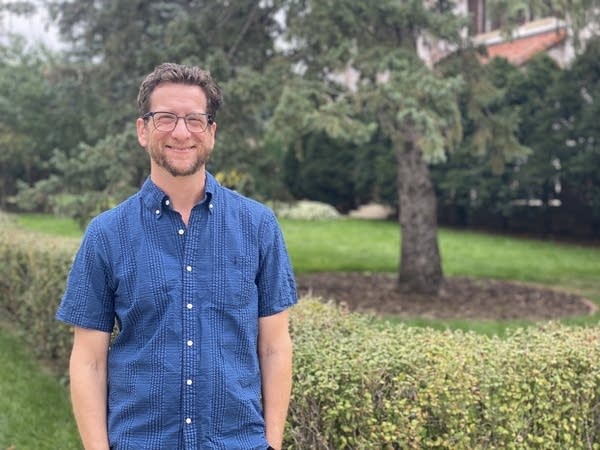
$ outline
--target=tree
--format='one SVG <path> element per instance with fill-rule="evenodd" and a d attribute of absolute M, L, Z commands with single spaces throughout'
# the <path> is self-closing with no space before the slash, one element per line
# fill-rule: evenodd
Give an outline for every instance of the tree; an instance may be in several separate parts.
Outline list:
<path fill-rule="evenodd" d="M 430 164 L 443 160 L 461 140 L 463 124 L 459 104 L 466 82 L 473 82 L 469 69 L 473 67 L 473 48 L 462 32 L 468 28 L 467 17 L 459 16 L 452 1 L 386 0 L 372 4 L 343 0 L 322 1 L 291 0 L 286 3 L 288 54 L 295 66 L 300 79 L 291 80 L 281 99 L 271 130 L 282 140 L 293 141 L 308 132 L 323 130 L 331 136 L 365 142 L 365 135 L 377 129 L 390 143 L 396 156 L 400 224 L 402 231 L 398 284 L 401 289 L 435 295 L 443 278 L 437 239 L 436 201 L 430 173 Z M 491 162 L 500 170 L 507 159 L 523 153 L 524 149 L 516 140 L 517 116 L 509 111 L 497 111 L 472 96 L 471 107 L 472 117 L 476 117 L 473 148 L 490 152 Z M 579 24 L 588 22 L 590 1 L 570 10 L 561 6 L 563 2 L 539 1 L 498 0 L 489 2 L 495 15 L 503 20 L 507 31 L 527 9 L 550 11 Z M 442 42 L 464 62 L 463 69 L 453 73 L 426 64 L 419 58 L 419 47 L 432 42 Z M 347 74 L 355 81 L 344 84 L 340 78 Z M 490 83 L 478 83 L 482 88 L 495 90 Z M 498 96 L 492 92 L 484 98 L 493 98 Z"/>
<path fill-rule="evenodd" d="M 248 0 L 232 2 L 224 0 L 189 1 L 105 0 L 46 0 L 52 15 L 59 25 L 63 38 L 71 44 L 65 52 L 68 63 L 49 72 L 49 76 L 59 82 L 65 73 L 76 96 L 60 89 L 60 98 L 63 103 L 73 102 L 72 110 L 80 114 L 79 124 L 84 133 L 79 141 L 69 141 L 59 145 L 49 165 L 50 176 L 34 187 L 24 185 L 21 198 L 53 210 L 70 211 L 86 218 L 89 214 L 104 208 L 138 186 L 140 163 L 147 164 L 143 152 L 137 152 L 138 144 L 124 137 L 128 135 L 127 127 L 136 117 L 135 99 L 141 78 L 161 62 L 168 61 L 198 65 L 210 70 L 226 92 L 225 106 L 218 116 L 219 136 L 217 147 L 209 164 L 210 170 L 221 173 L 226 180 L 244 180 L 235 187 L 257 194 L 270 194 L 282 187 L 270 173 L 282 157 L 278 148 L 266 146 L 262 139 L 262 130 L 281 90 L 280 80 L 286 77 L 287 67 L 274 60 L 274 40 L 279 31 L 279 22 L 274 18 L 281 1 L 259 2 Z M 95 157 L 106 151 L 109 144 L 134 146 L 117 150 L 140 159 L 119 168 L 120 180 L 110 176 L 104 167 L 111 160 Z M 86 183 L 70 173 L 93 177 L 95 183 Z M 254 179 L 262 177 L 269 183 L 255 183 Z M 89 160 L 83 162 L 81 155 L 89 156 Z M 123 187 L 123 181 L 136 184 Z M 110 196 L 108 203 L 101 194 Z"/>
<path fill-rule="evenodd" d="M 219 139 L 210 164 L 212 169 L 246 171 L 257 178 L 272 167 L 261 140 L 261 132 L 280 91 L 280 80 L 286 77 L 285 68 L 273 61 L 275 36 L 280 33 L 280 26 L 275 16 L 282 0 L 263 2 L 248 0 L 159 1 L 155 0 L 47 0 L 65 39 L 73 43 L 71 58 L 94 66 L 93 78 L 88 85 L 98 93 L 104 134 L 120 133 L 125 125 L 136 115 L 134 100 L 142 77 L 160 63 L 167 61 L 199 65 L 210 70 L 225 92 L 225 104 L 217 119 L 219 125 Z"/>
<path fill-rule="evenodd" d="M 522 122 L 520 138 L 535 151 L 528 160 L 520 177 L 528 179 L 529 194 L 542 199 L 546 203 L 557 196 L 563 200 L 563 210 L 583 200 L 584 211 L 591 214 L 596 234 L 600 228 L 600 216 L 597 209 L 600 204 L 600 193 L 597 172 L 594 168 L 598 165 L 597 130 L 597 104 L 594 100 L 600 93 L 597 86 L 598 60 L 598 34 L 600 30 L 600 0 L 584 0 L 573 2 L 546 0 L 521 1 L 495 0 L 491 3 L 491 13 L 501 18 L 509 34 L 511 25 L 529 8 L 539 16 L 550 15 L 564 20 L 570 28 L 569 35 L 577 55 L 573 65 L 560 73 L 551 71 L 552 63 L 546 58 L 537 58 L 526 68 L 527 76 L 522 87 L 515 86 L 513 92 L 519 95 L 525 94 L 528 99 L 521 104 Z M 562 191 L 556 191 L 559 180 Z"/>
<path fill-rule="evenodd" d="M 542 220 L 542 234 L 550 234 L 552 230 L 552 201 L 559 197 L 557 190 L 561 175 L 562 146 L 559 142 L 560 138 L 553 128 L 556 121 L 556 104 L 561 101 L 556 96 L 556 82 L 562 75 L 562 71 L 550 57 L 541 53 L 531 60 L 518 76 L 514 76 L 507 88 L 508 96 L 507 100 L 518 109 L 520 117 L 520 128 L 518 134 L 520 141 L 532 150 L 515 172 L 513 183 L 515 187 L 513 199 L 532 199 L 541 200 L 541 204 L 536 211 Z"/>
<path fill-rule="evenodd" d="M 0 49 L 0 145 L 2 149 L 0 157 L 0 171 L 2 181 L 0 185 L 0 207 L 7 207 L 11 196 L 15 195 L 17 179 L 29 185 L 49 175 L 47 162 L 56 146 L 75 144 L 83 137 L 80 113 L 69 103 L 64 101 L 74 98 L 72 89 L 65 93 L 65 88 L 68 84 L 68 77 L 52 77 L 58 73 L 57 68 L 61 66 L 60 58 L 42 48 L 27 48 L 23 38 L 13 38 L 10 43 Z"/>
<path fill-rule="evenodd" d="M 302 79 L 295 79 L 290 83 L 281 99 L 271 130 L 282 140 L 292 140 L 309 131 L 322 130 L 333 137 L 343 137 L 359 144 L 367 142 L 371 134 L 377 130 L 391 145 L 396 158 L 399 206 L 399 220 L 402 231 L 398 285 L 403 289 L 425 293 L 436 293 L 443 279 L 437 239 L 436 200 L 429 170 L 429 163 L 443 160 L 447 152 L 461 140 L 462 125 L 458 107 L 458 97 L 463 85 L 461 77 L 443 75 L 427 66 L 418 56 L 417 49 L 422 37 L 438 38 L 457 45 L 463 43 L 459 32 L 466 24 L 466 18 L 457 16 L 448 2 L 396 1 L 379 1 L 375 5 L 345 0 L 323 2 L 289 1 L 286 10 L 290 59 L 302 70 Z M 340 74 L 354 74 L 356 82 L 348 86 L 340 82 Z"/>
<path fill-rule="evenodd" d="M 358 149 L 350 144 L 334 140 L 323 134 L 312 134 L 297 142 L 295 147 L 292 151 L 288 151 L 284 160 L 284 179 L 294 198 L 320 201 L 332 205 L 342 212 L 347 212 L 356 207 L 355 200 L 354 178 L 347 175 L 354 172 L 354 156 Z"/>
<path fill-rule="evenodd" d="M 8 12 L 13 14 L 24 15 L 28 15 L 34 12 L 36 8 L 33 1 L 19 0 L 21 1 L 11 0 L 4 0 L 0 6 L 0 17 L 3 13 Z"/>
<path fill-rule="evenodd" d="M 552 79 L 558 72 L 547 56 L 542 61 L 550 65 L 533 63 L 527 69 L 520 69 L 510 64 L 506 59 L 496 58 L 485 66 L 464 57 L 448 58 L 444 65 L 444 71 L 452 73 L 463 72 L 467 83 L 460 99 L 460 107 L 463 120 L 464 138 L 458 149 L 449 157 L 448 161 L 433 168 L 434 178 L 438 187 L 438 197 L 444 207 L 454 207 L 453 222 L 462 225 L 471 225 L 473 216 L 484 215 L 497 218 L 501 221 L 493 226 L 505 229 L 514 210 L 514 200 L 537 195 L 537 185 L 552 181 L 542 177 L 548 171 L 537 145 L 548 133 L 548 120 L 542 120 L 549 107 L 542 105 L 549 100 L 546 93 L 552 85 Z M 536 167 L 539 173 L 530 171 L 530 166 Z M 541 164 L 532 164 L 539 160 Z"/>
<path fill-rule="evenodd" d="M 600 128 L 598 124 L 600 109 L 598 102 L 600 95 L 600 38 L 595 38 L 588 43 L 584 52 L 578 56 L 571 67 L 564 71 L 557 83 L 555 95 L 555 107 L 553 111 L 553 132 L 556 144 L 557 158 L 562 169 L 560 179 L 562 189 L 561 196 L 566 207 L 575 206 L 570 210 L 583 214 L 591 220 L 594 236 L 600 234 L 600 177 L 597 169 L 600 163 Z"/>

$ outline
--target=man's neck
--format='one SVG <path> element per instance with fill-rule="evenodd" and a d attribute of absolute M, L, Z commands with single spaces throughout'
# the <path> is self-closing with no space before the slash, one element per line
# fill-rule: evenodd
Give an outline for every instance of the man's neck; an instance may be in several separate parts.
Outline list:
<path fill-rule="evenodd" d="M 205 192 L 206 172 L 202 167 L 199 171 L 192 175 L 183 177 L 175 177 L 161 170 L 152 170 L 150 176 L 153 182 L 169 196 L 172 208 L 180 213 L 184 222 L 187 225 L 192 208 L 205 197 Z"/>

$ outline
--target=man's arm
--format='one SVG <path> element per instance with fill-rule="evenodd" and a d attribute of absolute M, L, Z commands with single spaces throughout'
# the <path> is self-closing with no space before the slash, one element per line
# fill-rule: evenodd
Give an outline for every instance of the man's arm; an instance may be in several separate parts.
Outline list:
<path fill-rule="evenodd" d="M 258 349 L 260 362 L 263 400 L 263 407 L 266 429 L 266 437 L 270 445 L 277 450 L 282 448 L 284 430 L 288 407 L 290 399 L 292 382 L 292 344 L 288 328 L 288 312 L 284 311 L 279 313 L 259 319 L 259 332 Z"/>
<path fill-rule="evenodd" d="M 94 330 L 75 327 L 73 346 L 70 361 L 70 376 L 71 398 L 75 417 L 85 450 L 109 450 L 107 424 L 107 357 L 110 337 L 110 333 Z"/>

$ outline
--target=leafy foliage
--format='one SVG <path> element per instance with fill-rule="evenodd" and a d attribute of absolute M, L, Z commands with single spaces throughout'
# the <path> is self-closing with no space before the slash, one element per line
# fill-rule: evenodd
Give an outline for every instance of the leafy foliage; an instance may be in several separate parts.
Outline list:
<path fill-rule="evenodd" d="M 340 218 L 340 214 L 335 208 L 328 204 L 320 202 L 303 200 L 291 203 L 283 202 L 272 202 L 268 205 L 272 208 L 279 219 L 308 220 L 334 220 Z"/>
<path fill-rule="evenodd" d="M 424 230 L 406 241 L 416 244 L 401 260 L 403 265 L 426 261 L 416 272 L 441 266 L 436 250 L 435 201 L 429 170 L 432 166 L 443 205 L 458 205 L 466 216 L 489 210 L 506 218 L 523 213 L 511 203 L 517 196 L 574 204 L 571 215 L 589 214 L 598 230 L 598 180 L 592 168 L 597 164 L 594 95 L 594 43 L 587 45 L 585 61 L 559 75 L 549 60 L 534 60 L 524 74 L 498 61 L 482 68 L 463 31 L 470 20 L 456 13 L 454 2 L 379 1 L 374 5 L 347 0 L 316 2 L 307 0 L 235 1 L 47 0 L 48 5 L 70 47 L 59 55 L 40 49 L 26 50 L 22 42 L 0 46 L 0 173 L 0 206 L 76 214 L 83 225 L 92 213 L 114 204 L 139 186 L 147 164 L 124 138 L 136 115 L 134 100 L 140 80 L 157 64 L 166 60 L 200 65 L 211 70 L 227 95 L 225 105 L 218 118 L 218 140 L 208 170 L 223 174 L 242 174 L 235 188 L 259 198 L 289 200 L 292 195 L 327 201 L 344 211 L 371 199 L 398 205 L 405 229 Z M 505 25 L 507 34 L 527 11 L 554 14 L 572 24 L 576 38 L 598 16 L 598 1 L 496 0 L 488 2 L 492 15 Z M 432 66 L 421 61 L 419 51 L 439 41 L 455 55 Z M 3 2 L 1 9 L 27 13 L 34 2 Z M 107 167 L 112 158 L 115 168 L 112 173 Z"/>
<path fill-rule="evenodd" d="M 46 179 L 40 181 L 32 188 L 23 186 L 17 198 L 24 209 L 29 208 L 34 211 L 49 210 L 59 215 L 65 215 L 75 218 L 83 228 L 92 217 L 120 202 L 135 192 L 136 186 L 140 186 L 147 174 L 147 157 L 138 145 L 134 127 L 130 126 L 121 135 L 111 135 L 99 141 L 93 146 L 82 143 L 79 144 L 75 155 L 69 158 L 65 152 L 56 150 L 49 162 L 55 174 Z"/>
<path fill-rule="evenodd" d="M 559 117 L 555 122 L 561 146 L 557 146 L 563 174 L 561 178 L 566 193 L 573 197 L 581 199 L 587 211 L 591 211 L 595 220 L 596 227 L 600 227 L 600 179 L 597 169 L 600 158 L 600 133 L 597 124 L 599 109 L 597 100 L 600 95 L 600 81 L 598 61 L 600 54 L 600 39 L 596 39 L 588 43 L 586 50 L 575 62 L 573 66 L 563 73 L 557 88 L 560 93 L 560 102 Z"/>
<path fill-rule="evenodd" d="M 290 58 L 296 64 L 298 75 L 289 81 L 274 115 L 272 131 L 277 139 L 298 155 L 297 142 L 308 134 L 325 134 L 331 139 L 363 145 L 376 133 L 392 145 L 390 151 L 395 157 L 398 173 L 396 178 L 403 231 L 409 235 L 420 228 L 422 236 L 412 236 L 403 242 L 399 282 L 411 281 L 410 288 L 425 291 L 436 290 L 441 279 L 441 269 L 435 227 L 435 201 L 426 162 L 443 160 L 446 154 L 462 137 L 457 97 L 462 86 L 461 77 L 443 76 L 425 65 L 416 51 L 423 35 L 443 39 L 456 46 L 463 42 L 458 30 L 467 20 L 443 2 L 408 1 L 404 2 L 382 1 L 375 6 L 344 0 L 332 2 L 290 1 L 285 4 L 287 40 L 290 44 Z M 420 258 L 413 258 L 417 241 L 420 248 Z M 353 81 L 344 83 L 343 76 L 348 76 Z M 423 273 L 423 277 L 412 277 L 417 272 Z"/>
<path fill-rule="evenodd" d="M 85 63 L 93 61 L 94 73 L 90 86 L 98 95 L 99 116 L 106 124 L 106 133 L 119 134 L 135 115 L 133 100 L 142 77 L 161 62 L 168 61 L 197 65 L 209 69 L 222 86 L 226 96 L 225 107 L 217 119 L 219 126 L 218 144 L 209 168 L 215 172 L 237 170 L 246 173 L 253 178 L 268 175 L 280 159 L 275 149 L 265 147 L 260 136 L 266 119 L 270 116 L 273 105 L 281 89 L 280 80 L 286 77 L 287 67 L 278 63 L 266 64 L 275 54 L 274 41 L 280 30 L 275 15 L 281 2 L 256 2 L 248 0 L 233 2 L 221 0 L 164 2 L 135 0 L 73 1 L 51 0 L 50 5 L 65 37 L 75 44 L 75 50 L 71 56 Z M 257 194 L 273 194 L 282 186 L 276 183 Z M 138 42 L 132 47 L 129 42 Z M 247 186 L 257 186 L 251 182 Z"/>
<path fill-rule="evenodd" d="M 34 52 L 25 51 L 25 40 L 15 38 L 8 47 L 0 47 L 0 145 L 3 150 L 0 154 L 0 170 L 1 174 L 0 191 L 0 207 L 7 207 L 8 197 L 15 193 L 16 180 L 20 179 L 26 182 L 34 181 L 47 175 L 45 164 L 54 147 L 62 139 L 69 139 L 56 133 L 56 122 L 65 120 L 53 106 L 57 104 L 58 96 L 51 83 L 44 75 L 47 64 L 48 55 L 44 55 L 42 51 Z"/>
<path fill-rule="evenodd" d="M 471 83 L 461 106 L 466 123 L 464 144 L 447 162 L 433 171 L 442 205 L 452 205 L 459 216 L 458 223 L 470 224 L 470 219 L 486 211 L 496 214 L 508 221 L 527 214 L 541 218 L 538 231 L 548 233 L 560 231 L 575 233 L 574 227 L 563 224 L 566 216 L 580 216 L 580 223 L 591 223 L 592 230 L 598 228 L 598 194 L 596 188 L 599 184 L 594 167 L 598 163 L 596 110 L 594 99 L 598 94 L 598 81 L 595 76 L 598 42 L 592 39 L 583 53 L 577 57 L 570 68 L 562 69 L 546 55 L 537 55 L 524 69 L 517 69 L 501 59 L 496 59 L 485 68 L 488 72 L 486 78 L 502 94 L 491 102 L 489 107 L 512 110 L 514 119 L 511 126 L 520 144 L 526 146 L 528 150 L 512 161 L 495 159 L 499 153 L 494 152 L 495 143 L 483 143 L 488 150 L 487 154 L 476 150 L 481 143 L 478 130 L 472 123 L 485 123 L 486 119 L 471 108 L 471 97 L 477 97 L 480 102 L 484 101 L 486 90 L 480 91 L 475 83 Z M 531 198 L 541 204 L 535 212 L 517 204 Z M 500 143 L 504 149 L 510 148 L 509 143 Z M 553 206 L 557 201 L 562 205 L 558 210 Z M 474 153 L 468 146 L 475 147 Z"/>
<path fill-rule="evenodd" d="M 5 264 L 0 265 L 0 307 L 5 314 L 21 328 L 27 330 L 28 343 L 37 357 L 67 361 L 71 347 L 71 334 L 67 327 L 57 326 L 54 316 L 58 300 L 62 295 L 67 275 L 79 240 L 20 231 L 6 215 L 0 215 L 0 255 Z"/>
<path fill-rule="evenodd" d="M 369 317 L 352 314 L 314 300 L 303 300 L 292 314 L 292 330 L 295 346 L 294 392 L 290 409 L 290 427 L 286 442 L 289 448 L 312 448 L 335 449 L 353 448 L 376 449 L 413 448 L 418 449 L 529 448 L 595 448 L 600 442 L 600 417 L 596 411 L 600 396 L 600 373 L 595 362 L 598 356 L 598 330 L 594 328 L 574 330 L 551 324 L 525 330 L 518 329 L 505 339 L 490 338 L 470 333 L 450 332 L 376 324 Z"/>

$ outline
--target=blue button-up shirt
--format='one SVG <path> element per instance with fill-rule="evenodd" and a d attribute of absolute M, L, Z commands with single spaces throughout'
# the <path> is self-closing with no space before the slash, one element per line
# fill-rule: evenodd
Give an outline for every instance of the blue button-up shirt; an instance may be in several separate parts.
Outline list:
<path fill-rule="evenodd" d="M 116 323 L 120 331 L 110 347 L 108 355 L 108 429 L 111 448 L 118 450 L 127 449 L 267 449 L 262 411 L 260 370 L 257 350 L 258 318 L 282 312 L 296 302 L 295 282 L 280 229 L 272 212 L 260 204 L 221 186 L 207 173 L 205 200 L 193 207 L 187 228 L 178 213 L 172 210 L 168 197 L 149 178 L 139 192 L 115 208 L 96 217 L 87 229 L 69 275 L 66 290 L 57 314 L 57 319 L 76 326 L 110 332 Z"/>

